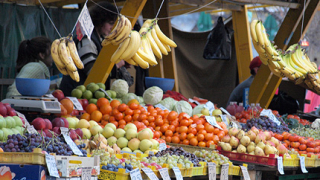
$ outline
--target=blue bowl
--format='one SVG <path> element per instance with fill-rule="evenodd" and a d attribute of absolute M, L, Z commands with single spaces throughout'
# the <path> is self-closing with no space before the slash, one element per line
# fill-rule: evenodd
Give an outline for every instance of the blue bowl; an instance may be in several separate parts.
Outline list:
<path fill-rule="evenodd" d="M 50 85 L 50 80 L 48 79 L 41 79 L 23 78 L 17 78 L 15 79 L 16 87 L 17 89 L 20 94 L 24 96 L 42 96 L 48 92 Z"/>
<path fill-rule="evenodd" d="M 145 77 L 145 82 L 146 88 L 153 87 L 151 86 L 156 86 L 160 87 L 165 93 L 167 90 L 171 90 L 173 89 L 175 80 L 173 79 L 164 78 L 152 77 Z"/>

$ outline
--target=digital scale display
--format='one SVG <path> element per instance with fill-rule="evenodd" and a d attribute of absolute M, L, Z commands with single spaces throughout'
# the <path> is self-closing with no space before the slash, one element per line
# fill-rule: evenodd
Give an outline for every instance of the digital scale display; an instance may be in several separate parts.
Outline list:
<path fill-rule="evenodd" d="M 45 108 L 48 109 L 60 109 L 60 107 L 59 103 L 52 101 L 47 101 L 43 102 L 45 103 Z"/>

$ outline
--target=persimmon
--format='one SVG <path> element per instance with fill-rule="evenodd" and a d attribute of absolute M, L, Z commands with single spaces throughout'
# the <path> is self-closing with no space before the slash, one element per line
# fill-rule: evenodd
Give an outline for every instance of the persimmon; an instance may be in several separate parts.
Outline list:
<path fill-rule="evenodd" d="M 173 125 L 169 125 L 168 128 L 170 130 L 173 132 L 174 132 L 176 127 Z"/>
<path fill-rule="evenodd" d="M 161 132 L 157 131 L 155 131 L 154 134 L 154 140 L 156 138 L 160 138 Z"/>
<path fill-rule="evenodd" d="M 165 136 L 165 139 L 167 143 L 171 143 L 172 139 L 173 138 L 169 136 Z"/>
<path fill-rule="evenodd" d="M 172 111 L 168 114 L 167 118 L 170 122 L 171 121 L 175 120 L 178 116 L 180 114 L 176 113 L 178 112 Z"/>
<path fill-rule="evenodd" d="M 128 107 L 128 105 L 127 105 L 123 103 L 124 104 L 120 104 L 117 109 L 120 111 L 118 112 L 125 112 L 125 111 Z"/>
<path fill-rule="evenodd" d="M 274 137 L 280 141 L 284 140 L 283 139 L 283 135 L 279 134 L 275 134 Z"/>
<path fill-rule="evenodd" d="M 308 146 L 306 147 L 313 148 L 316 146 L 315 142 L 311 141 L 308 141 L 306 145 Z"/>
<path fill-rule="evenodd" d="M 315 152 L 315 149 L 313 148 L 307 148 L 306 151 L 309 152 Z"/>
<path fill-rule="evenodd" d="M 303 151 L 307 149 L 307 146 L 304 144 L 300 144 L 299 149 L 301 151 Z"/>
<path fill-rule="evenodd" d="M 307 142 L 308 142 L 306 138 L 302 137 L 299 139 L 299 143 L 302 144 L 307 144 Z"/>
<path fill-rule="evenodd" d="M 301 145 L 300 144 L 299 142 L 291 142 L 290 146 L 291 144 L 291 147 L 296 148 L 297 148 Z"/>
<path fill-rule="evenodd" d="M 163 133 L 167 132 L 165 131 L 168 130 L 169 125 L 167 124 L 165 124 L 161 126 L 160 131 Z"/>
<path fill-rule="evenodd" d="M 120 112 L 114 115 L 115 119 L 119 121 L 122 120 L 123 120 L 124 116 L 123 113 Z"/>
<path fill-rule="evenodd" d="M 292 135 L 291 134 L 287 132 L 283 132 L 282 134 L 283 136 L 283 140 L 285 140 L 290 139 L 288 138 Z"/>
<path fill-rule="evenodd" d="M 218 136 L 219 135 L 213 135 L 213 140 L 215 144 L 219 144 L 218 143 L 220 140 Z"/>
<path fill-rule="evenodd" d="M 166 130 L 165 133 L 166 138 L 168 136 L 173 136 L 173 132 L 170 130 Z"/>
<path fill-rule="evenodd" d="M 289 139 L 288 137 L 289 141 L 294 142 L 298 142 L 299 140 L 299 136 L 295 135 L 291 135 L 290 137 L 289 135 Z"/>

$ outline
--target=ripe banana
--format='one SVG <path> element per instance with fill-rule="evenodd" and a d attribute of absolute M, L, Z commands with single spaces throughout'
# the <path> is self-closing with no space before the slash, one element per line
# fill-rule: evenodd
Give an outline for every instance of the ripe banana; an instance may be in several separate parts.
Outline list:
<path fill-rule="evenodd" d="M 143 24 L 141 27 L 141 29 L 146 28 L 150 28 L 151 25 L 154 21 L 154 19 L 147 19 Z"/>
<path fill-rule="evenodd" d="M 263 36 L 263 32 L 262 25 L 261 21 L 259 21 L 256 26 L 255 28 L 258 41 L 258 42 L 263 49 L 265 48 L 265 44 Z"/>
<path fill-rule="evenodd" d="M 119 60 L 121 60 L 120 57 L 127 48 L 129 44 L 130 40 L 130 37 L 127 38 L 121 43 L 117 49 L 113 54 L 110 60 L 112 61 L 110 62 L 115 62 Z"/>
<path fill-rule="evenodd" d="M 303 51 L 300 45 L 298 45 L 298 49 L 296 50 L 297 52 L 297 57 L 302 64 L 308 66 L 310 69 L 309 73 L 316 73 L 317 71 L 317 67 L 314 67 L 310 61 L 308 57 Z"/>
<path fill-rule="evenodd" d="M 295 72 L 295 76 L 296 78 L 300 78 L 304 79 L 305 77 L 305 75 L 301 72 L 297 70 L 297 69 L 292 66 L 291 60 L 291 56 L 289 55 L 285 55 L 281 57 L 283 58 L 282 59 L 286 65 L 286 67 L 292 71 L 293 72 Z"/>
<path fill-rule="evenodd" d="M 279 56 L 279 54 L 273 46 L 268 37 L 264 26 L 262 23 L 260 23 L 262 31 L 262 37 L 265 44 L 264 45 L 266 52 L 267 54 L 268 52 L 268 56 L 272 58 L 275 56 Z"/>
<path fill-rule="evenodd" d="M 126 61 L 126 62 L 132 65 L 137 66 L 139 65 L 131 58 L 128 59 L 124 61 Z"/>
<path fill-rule="evenodd" d="M 136 52 L 132 58 L 141 68 L 145 69 L 149 68 L 149 66 L 148 62 L 144 61 Z"/>
<path fill-rule="evenodd" d="M 140 35 L 137 31 L 133 30 L 134 31 L 131 31 L 130 37 L 130 41 L 128 46 L 126 50 L 127 51 L 124 51 L 120 57 L 120 59 L 122 59 L 126 61 L 129 59 L 131 59 L 133 55 L 137 52 L 141 44 L 141 39 Z"/>
<path fill-rule="evenodd" d="M 76 71 L 72 71 L 68 69 L 67 68 L 68 73 L 72 79 L 76 81 L 77 82 L 81 81 L 80 80 L 80 79 L 77 69 Z"/>
<path fill-rule="evenodd" d="M 306 63 L 302 63 L 300 60 L 299 56 L 298 55 L 298 50 L 297 50 L 292 53 L 291 54 L 291 58 L 292 62 L 297 66 L 295 66 L 297 70 L 298 69 L 300 68 L 306 71 L 305 76 L 306 74 L 307 73 L 312 71 L 310 67 L 308 67 Z"/>
<path fill-rule="evenodd" d="M 125 17 L 125 25 L 122 31 L 120 32 L 118 36 L 117 36 L 112 40 L 111 41 L 112 44 L 114 45 L 118 45 L 123 42 L 127 37 L 128 39 L 128 37 L 131 32 L 132 27 L 131 23 L 128 18 Z"/>
<path fill-rule="evenodd" d="M 256 30 L 255 29 L 258 22 L 258 20 L 252 20 L 252 21 L 250 25 L 250 32 L 253 43 L 253 44 L 258 43 L 258 39 L 256 34 Z"/>
<path fill-rule="evenodd" d="M 169 45 L 163 44 L 167 51 L 167 52 L 171 52 L 171 47 Z M 162 43 L 161 40 L 160 42 Z"/>
<path fill-rule="evenodd" d="M 57 40 L 54 40 L 51 46 L 51 55 L 55 64 L 56 64 L 56 66 L 62 69 L 65 68 L 65 64 L 64 64 L 59 56 L 59 49 L 60 39 L 55 39 Z"/>
<path fill-rule="evenodd" d="M 110 40 L 111 40 L 118 36 L 119 34 L 123 29 L 125 23 L 125 19 L 126 17 L 122 15 L 121 14 L 118 18 L 118 19 L 117 23 L 115 27 L 111 32 L 111 33 L 106 36 L 105 39 Z"/>
<path fill-rule="evenodd" d="M 109 40 L 105 39 L 104 38 L 101 44 L 102 46 L 106 46 L 110 44 L 111 42 Z"/>
<path fill-rule="evenodd" d="M 84 68 L 84 66 L 78 54 L 78 52 L 76 48 L 76 46 L 73 40 L 72 41 L 72 37 L 71 35 L 69 39 L 67 39 L 67 48 L 69 49 L 70 53 L 71 56 L 74 63 L 77 67 L 77 68 L 82 69 Z"/>
<path fill-rule="evenodd" d="M 167 45 L 162 44 L 162 43 L 159 39 L 154 28 L 152 28 L 151 31 L 151 35 L 153 39 L 156 43 L 162 54 L 167 55 L 168 55 L 168 50 L 164 47 Z M 171 47 L 166 46 L 169 48 Z M 171 50 L 170 48 L 170 50 L 169 53 Z"/>
<path fill-rule="evenodd" d="M 63 38 L 60 40 L 59 49 L 59 55 L 62 61 L 65 65 L 68 70 L 73 71 L 77 71 L 77 69 L 70 55 L 70 51 L 69 53 L 68 50 L 66 46 L 66 42 L 65 38 Z"/>
<path fill-rule="evenodd" d="M 69 75 L 67 70 L 66 67 L 62 67 L 62 68 L 58 66 L 56 66 L 59 71 L 64 75 Z"/>
<path fill-rule="evenodd" d="M 151 65 L 153 66 L 158 64 L 158 63 L 155 58 L 151 48 L 148 43 L 149 43 L 146 38 L 145 35 L 143 35 L 141 41 L 141 45 L 137 52 L 137 53 L 140 57 Z"/>
<path fill-rule="evenodd" d="M 171 47 L 177 47 L 176 43 L 165 35 L 161 30 L 159 26 L 157 25 L 159 24 L 156 24 L 152 27 L 154 27 L 157 35 L 160 40 L 164 43 L 170 46 Z"/>
<path fill-rule="evenodd" d="M 151 30 L 149 30 L 146 34 L 146 38 L 148 41 L 150 45 L 155 56 L 159 58 L 160 59 L 162 59 L 162 54 L 158 46 L 153 38 L 151 34 Z"/>

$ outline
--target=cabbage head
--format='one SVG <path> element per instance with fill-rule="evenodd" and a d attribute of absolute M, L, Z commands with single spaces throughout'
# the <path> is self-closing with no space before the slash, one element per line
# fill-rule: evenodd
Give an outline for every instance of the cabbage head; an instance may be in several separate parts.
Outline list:
<path fill-rule="evenodd" d="M 129 101 L 133 99 L 135 99 L 139 101 L 138 97 L 133 93 L 128 93 L 124 95 L 121 99 L 122 99 L 122 103 L 128 104 Z"/>
<path fill-rule="evenodd" d="M 110 89 L 116 92 L 116 96 L 117 98 L 121 98 L 126 94 L 128 93 L 129 89 L 128 83 L 124 80 L 120 79 L 116 79 L 118 80 L 115 80 L 112 84 Z"/>
<path fill-rule="evenodd" d="M 171 111 L 171 109 L 172 111 L 177 102 L 176 100 L 170 97 L 168 97 L 160 101 L 160 104 L 164 106 L 169 110 Z"/>
<path fill-rule="evenodd" d="M 194 109 L 193 108 L 192 115 L 201 114 L 201 110 L 205 107 L 205 104 L 199 104 L 201 105 L 197 105 Z"/>
<path fill-rule="evenodd" d="M 137 99 L 139 102 L 139 104 L 144 104 L 144 101 L 142 96 L 137 96 L 138 99 Z"/>
<path fill-rule="evenodd" d="M 145 104 L 149 104 L 154 105 L 158 104 L 162 99 L 163 95 L 163 90 L 160 88 L 156 86 L 153 86 L 145 90 L 145 92 L 143 94 L 143 99 Z"/>
<path fill-rule="evenodd" d="M 178 101 L 173 110 L 180 114 L 181 112 L 185 112 L 186 113 L 190 116 L 192 116 L 192 107 L 187 101 L 181 100 L 182 101 Z"/>

